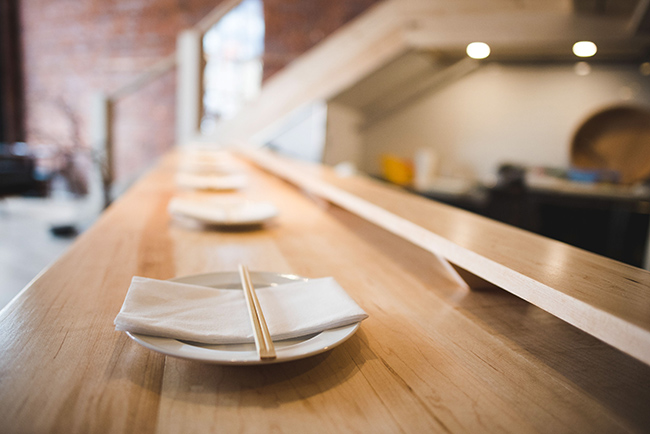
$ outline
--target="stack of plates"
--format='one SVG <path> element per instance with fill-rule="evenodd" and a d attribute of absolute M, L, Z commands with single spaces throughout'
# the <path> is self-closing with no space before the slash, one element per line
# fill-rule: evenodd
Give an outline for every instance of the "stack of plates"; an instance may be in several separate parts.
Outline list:
<path fill-rule="evenodd" d="M 178 186 L 187 189 L 210 190 L 231 190 L 240 189 L 246 186 L 247 182 L 247 177 L 239 163 L 229 154 L 222 151 L 190 150 L 183 153 L 180 160 L 176 180 Z"/>

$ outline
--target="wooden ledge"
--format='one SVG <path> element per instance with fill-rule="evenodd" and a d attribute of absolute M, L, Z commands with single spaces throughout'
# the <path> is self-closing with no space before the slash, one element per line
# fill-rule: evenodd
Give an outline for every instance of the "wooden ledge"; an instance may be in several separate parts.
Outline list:
<path fill-rule="evenodd" d="M 294 161 L 262 150 L 244 150 L 241 155 L 262 168 L 311 193 L 321 197 L 423 248 L 478 277 L 508 291 L 622 351 L 650 365 L 650 272 L 614 261 L 607 258 L 464 211 L 420 197 L 363 176 L 339 177 L 332 168 Z"/>

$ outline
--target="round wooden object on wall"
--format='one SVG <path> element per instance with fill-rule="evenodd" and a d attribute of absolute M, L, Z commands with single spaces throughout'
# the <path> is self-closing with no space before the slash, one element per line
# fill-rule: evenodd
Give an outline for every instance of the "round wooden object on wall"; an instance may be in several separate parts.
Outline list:
<path fill-rule="evenodd" d="M 650 178 L 650 110 L 636 106 L 615 106 L 605 109 L 587 118 L 578 129 L 573 139 L 571 149 L 571 162 L 574 167 L 583 169 L 619 171 L 620 176 L 620 182 L 624 184 L 632 184 Z"/>

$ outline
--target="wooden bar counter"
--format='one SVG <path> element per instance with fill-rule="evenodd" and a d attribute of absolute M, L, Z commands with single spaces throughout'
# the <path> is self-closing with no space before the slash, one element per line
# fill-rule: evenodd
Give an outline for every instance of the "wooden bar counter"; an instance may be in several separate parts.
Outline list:
<path fill-rule="evenodd" d="M 174 181 L 179 156 L 170 155 L 105 212 L 96 224 L 81 236 L 64 256 L 37 277 L 14 301 L 0 312 L 0 433 L 60 433 L 345 432 L 599 433 L 650 432 L 650 366 L 528 302 L 518 293 L 515 278 L 503 282 L 509 291 L 494 287 L 474 291 L 459 283 L 443 262 L 430 252 L 340 206 L 311 194 L 249 162 L 243 162 L 251 180 L 241 195 L 273 201 L 281 212 L 273 221 L 253 230 L 200 230 L 173 222 L 167 210 L 169 200 L 179 192 Z M 235 271 L 241 262 L 252 270 L 291 273 L 307 277 L 333 276 L 369 315 L 355 335 L 331 351 L 297 361 L 261 366 L 223 366 L 169 357 L 144 348 L 113 327 L 133 275 L 162 279 L 208 272 Z M 631 270 L 624 276 L 609 270 L 613 281 L 631 276 L 647 290 L 648 272 Z M 570 261 L 573 250 L 556 242 L 555 255 L 538 261 Z M 557 282 L 572 274 L 568 267 L 556 267 L 557 275 L 548 277 Z M 467 217 L 465 212 L 448 208 L 461 224 Z M 648 294 L 635 302 L 647 309 Z M 612 262 L 612 270 L 625 270 Z M 649 348 L 636 351 L 643 356 Z"/>

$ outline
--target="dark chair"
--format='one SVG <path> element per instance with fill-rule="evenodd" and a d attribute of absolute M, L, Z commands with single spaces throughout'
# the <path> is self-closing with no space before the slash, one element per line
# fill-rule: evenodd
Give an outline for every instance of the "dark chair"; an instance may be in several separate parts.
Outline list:
<path fill-rule="evenodd" d="M 33 157 L 27 156 L 7 154 L 0 154 L 0 197 L 19 195 L 42 196 L 46 195 L 47 187 L 45 182 L 36 178 L 35 167 L 35 161 Z"/>

